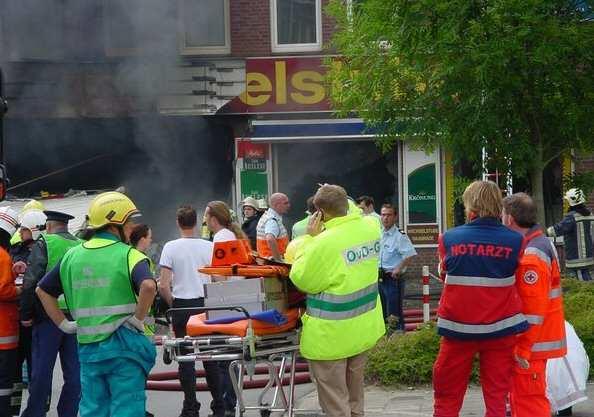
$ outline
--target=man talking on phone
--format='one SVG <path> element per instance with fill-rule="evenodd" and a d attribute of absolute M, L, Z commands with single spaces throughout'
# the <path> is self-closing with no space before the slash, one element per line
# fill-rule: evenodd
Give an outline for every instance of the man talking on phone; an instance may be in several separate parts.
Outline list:
<path fill-rule="evenodd" d="M 364 416 L 363 401 L 364 393 L 363 384 L 366 353 L 381 338 L 385 331 L 378 291 L 378 273 L 380 242 L 380 228 L 371 227 L 358 210 L 348 213 L 347 192 L 341 186 L 325 184 L 319 188 L 314 197 L 314 205 L 317 211 L 311 216 L 303 242 L 297 250 L 289 277 L 299 289 L 307 294 L 307 310 L 302 318 L 303 326 L 300 343 L 301 354 L 309 360 L 311 373 L 316 382 L 319 402 L 327 417 L 350 416 Z"/>

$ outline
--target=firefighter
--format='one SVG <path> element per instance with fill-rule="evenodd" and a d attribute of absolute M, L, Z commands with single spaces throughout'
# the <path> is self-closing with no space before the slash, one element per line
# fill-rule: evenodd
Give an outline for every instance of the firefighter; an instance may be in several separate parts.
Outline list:
<path fill-rule="evenodd" d="M 13 385 L 16 379 L 16 366 L 18 355 L 18 311 L 17 298 L 20 294 L 21 288 L 15 285 L 15 276 L 12 270 L 12 262 L 8 252 L 10 245 L 11 236 L 15 233 L 17 225 L 17 213 L 9 207 L 0 207 L 0 417 L 8 417 L 12 415 L 11 408 L 11 395 L 13 391 Z"/>
<path fill-rule="evenodd" d="M 57 264 L 69 249 L 80 244 L 79 240 L 68 232 L 68 222 L 75 218 L 68 214 L 55 211 L 45 211 L 47 233 L 38 239 L 32 249 L 23 281 L 23 291 L 20 302 L 20 312 L 21 324 L 25 327 L 32 327 L 32 360 L 34 364 L 29 385 L 29 398 L 22 417 L 42 417 L 46 415 L 48 400 L 51 396 L 54 365 L 59 353 L 64 382 L 57 408 L 59 417 L 76 417 L 80 398 L 80 370 L 78 358 L 76 336 L 60 330 L 48 317 L 34 291 L 41 278 Z M 60 297 L 59 304 L 65 315 L 70 318 L 64 299 Z"/>
<path fill-rule="evenodd" d="M 485 417 L 500 417 L 505 415 L 506 399 L 511 388 L 514 361 L 513 356 L 517 333 L 525 331 L 529 325 L 521 312 L 522 304 L 515 285 L 515 272 L 518 266 L 523 240 L 522 235 L 505 227 L 499 220 L 502 210 L 502 195 L 497 185 L 490 181 L 475 181 L 468 186 L 462 195 L 468 223 L 449 230 L 439 237 L 440 276 L 445 280 L 439 305 L 437 326 L 441 339 L 439 353 L 433 368 L 434 404 L 434 417 L 458 416 L 464 398 L 475 355 L 479 354 L 481 383 L 486 409 Z"/>
<path fill-rule="evenodd" d="M 570 210 L 560 222 L 552 226 L 547 229 L 547 234 L 552 237 L 563 236 L 564 240 L 566 273 L 580 280 L 587 281 L 592 280 L 592 272 L 594 268 L 594 217 L 585 205 L 586 200 L 584 192 L 578 188 L 573 188 L 568 190 L 564 197 L 568 201 Z"/>
<path fill-rule="evenodd" d="M 515 356 L 516 363 L 511 394 L 512 413 L 513 417 L 547 417 L 551 415 L 550 405 L 546 395 L 546 367 L 547 359 L 562 357 L 567 353 L 559 266 L 557 253 L 552 243 L 544 234 L 537 222 L 537 209 L 531 197 L 523 193 L 517 193 L 503 199 L 503 223 L 511 229 L 521 233 L 524 237 L 525 246 L 516 275 L 516 285 L 523 304 L 522 310 L 530 325 L 528 331 L 518 336 L 516 343 Z"/>
<path fill-rule="evenodd" d="M 248 197 L 243 200 L 242 205 L 242 213 L 244 220 L 243 225 L 242 223 L 241 228 L 246 235 L 250 242 L 251 248 L 255 250 L 257 246 L 257 225 L 259 220 L 263 213 L 259 211 L 259 206 L 256 200 L 252 197 Z"/>
<path fill-rule="evenodd" d="M 287 245 L 289 241 L 288 234 L 282 220 L 282 215 L 286 214 L 290 208 L 289 199 L 285 194 L 279 193 L 273 193 L 270 198 L 270 207 L 262 216 L 258 222 L 257 229 L 257 252 L 262 257 L 271 258 L 278 261 L 281 261 Z"/>
<path fill-rule="evenodd" d="M 82 396 L 80 404 L 80 417 L 145 416 L 145 379 L 155 362 L 156 351 L 154 346 L 144 333 L 144 320 L 155 296 L 156 284 L 151 273 L 147 256 L 126 244 L 134 226 L 133 218 L 139 216 L 140 212 L 128 197 L 118 192 L 106 192 L 99 195 L 91 202 L 88 213 L 88 225 L 96 232 L 90 240 L 69 250 L 65 256 L 39 283 L 37 293 L 47 313 L 57 326 L 66 333 L 77 333 L 79 357 L 81 372 Z M 62 294 L 75 321 L 68 320 L 58 305 L 58 296 Z"/>
<path fill-rule="evenodd" d="M 297 288 L 307 294 L 307 309 L 302 319 L 303 327 L 300 343 L 301 354 L 310 361 L 310 369 L 316 382 L 320 406 L 328 417 L 350 416 L 359 417 L 364 415 L 363 399 L 364 395 L 363 382 L 367 350 L 372 348 L 385 332 L 378 290 L 377 276 L 380 233 L 379 228 L 371 228 L 359 212 L 348 213 L 349 206 L 345 190 L 340 186 L 324 184 L 314 196 L 314 204 L 317 210 L 308 223 L 307 234 L 295 241 L 289 249 L 289 258 L 293 261 L 290 278 Z"/>

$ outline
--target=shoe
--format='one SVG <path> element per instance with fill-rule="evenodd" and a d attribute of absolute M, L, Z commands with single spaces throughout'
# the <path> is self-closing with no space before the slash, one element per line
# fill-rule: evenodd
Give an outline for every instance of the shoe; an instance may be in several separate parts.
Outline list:
<path fill-rule="evenodd" d="M 151 413 L 147 411 L 145 411 L 145 417 L 155 417 L 154 414 Z"/>
<path fill-rule="evenodd" d="M 184 401 L 181 413 L 178 417 L 199 417 L 200 404 L 198 401 L 188 402 L 185 399 Z"/>

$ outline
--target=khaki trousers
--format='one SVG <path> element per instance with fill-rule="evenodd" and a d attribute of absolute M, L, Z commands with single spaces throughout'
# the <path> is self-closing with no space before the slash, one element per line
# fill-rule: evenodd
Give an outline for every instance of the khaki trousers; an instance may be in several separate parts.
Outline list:
<path fill-rule="evenodd" d="M 353 357 L 337 360 L 320 361 L 316 360 L 310 360 L 310 370 L 317 387 L 319 403 L 327 417 L 360 417 L 364 416 L 364 372 L 366 360 L 366 351 Z"/>

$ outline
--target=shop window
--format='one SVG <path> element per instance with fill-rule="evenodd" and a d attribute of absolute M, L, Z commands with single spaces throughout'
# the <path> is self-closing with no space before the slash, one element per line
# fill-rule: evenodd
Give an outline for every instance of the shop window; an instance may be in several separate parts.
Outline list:
<path fill-rule="evenodd" d="M 297 52 L 320 51 L 322 44 L 322 25 L 321 0 L 271 0 L 271 4 L 272 52 Z"/>
<path fill-rule="evenodd" d="M 230 53 L 230 45 L 229 0 L 180 0 L 180 4 L 179 8 L 180 14 L 180 39 L 181 53 L 185 55 L 202 54 L 226 54 Z"/>

